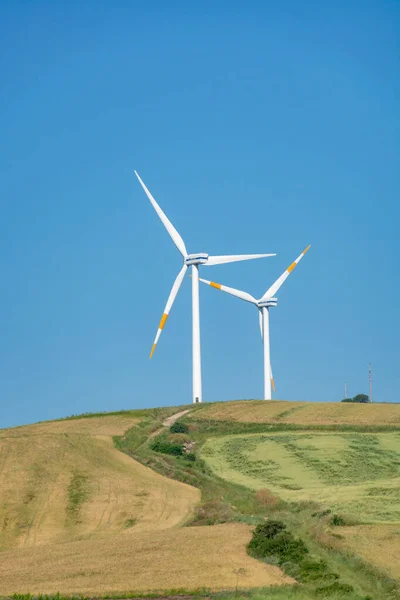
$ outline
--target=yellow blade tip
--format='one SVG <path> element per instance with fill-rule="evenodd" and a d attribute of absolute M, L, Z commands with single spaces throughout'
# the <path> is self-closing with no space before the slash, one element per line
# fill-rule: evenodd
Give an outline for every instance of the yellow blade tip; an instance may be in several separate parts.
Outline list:
<path fill-rule="evenodd" d="M 156 344 L 153 344 L 152 349 L 150 355 L 150 359 L 151 359 L 154 353 L 156 346 Z"/>
<path fill-rule="evenodd" d="M 275 385 L 274 378 L 271 378 L 271 382 L 274 393 L 275 391 Z"/>
<path fill-rule="evenodd" d="M 311 245 L 308 245 L 306 249 L 303 251 L 303 255 L 310 249 Z"/>
<path fill-rule="evenodd" d="M 168 314 L 164 313 L 162 316 L 159 326 L 159 329 L 163 329 L 168 317 Z"/>

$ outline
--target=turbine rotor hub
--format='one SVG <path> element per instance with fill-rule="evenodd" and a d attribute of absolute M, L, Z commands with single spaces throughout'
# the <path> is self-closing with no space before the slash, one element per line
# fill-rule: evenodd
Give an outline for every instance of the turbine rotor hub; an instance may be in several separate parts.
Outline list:
<path fill-rule="evenodd" d="M 273 307 L 277 306 L 277 302 L 278 302 L 277 298 L 270 298 L 268 299 L 263 301 L 259 301 L 257 304 L 258 308 L 262 308 L 267 307 L 265 308 Z"/>
<path fill-rule="evenodd" d="M 206 253 L 198 253 L 194 254 L 187 255 L 183 262 L 188 266 L 193 265 L 197 265 L 206 264 L 208 260 L 209 255 Z"/>

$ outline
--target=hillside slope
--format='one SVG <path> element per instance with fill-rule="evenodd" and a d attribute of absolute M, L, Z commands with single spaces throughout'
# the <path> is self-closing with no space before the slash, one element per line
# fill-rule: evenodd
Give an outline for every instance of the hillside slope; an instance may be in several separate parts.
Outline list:
<path fill-rule="evenodd" d="M 249 525 L 229 523 L 212 527 L 179 528 L 189 517 L 200 500 L 200 490 L 157 473 L 113 447 L 112 435 L 125 437 L 127 429 L 147 442 L 166 428 L 161 426 L 161 419 L 178 412 L 178 408 L 141 411 L 137 417 L 124 414 L 49 422 L 0 431 L 0 595 L 19 593 L 48 594 L 99 594 L 162 590 L 174 588 L 197 589 L 204 586 L 217 590 L 235 588 L 238 584 L 246 587 L 278 585 L 294 582 L 277 567 L 263 564 L 247 555 L 245 548 L 251 536 Z M 147 427 L 141 428 L 140 417 L 147 421 Z M 173 419 L 165 419 L 169 425 Z"/>
<path fill-rule="evenodd" d="M 204 407 L 200 411 L 193 413 L 193 417 L 212 420 L 231 421 L 245 423 L 264 423 L 279 424 L 279 423 L 317 427 L 323 425 L 352 425 L 377 427 L 378 426 L 395 426 L 400 427 L 400 404 L 366 404 L 344 403 L 316 403 L 281 401 L 235 401 L 217 403 Z"/>
<path fill-rule="evenodd" d="M 199 498 L 199 492 L 195 488 L 161 476 L 115 449 L 112 442 L 112 435 L 121 434 L 138 421 L 134 418 L 111 416 L 86 419 L 78 419 L 33 425 L 0 432 L 0 522 L 1 526 L 0 549 L 8 549 L 12 547 L 26 547 L 53 542 L 64 542 L 79 538 L 110 534 L 129 530 L 134 523 L 135 531 L 165 529 L 177 525 L 189 515 Z"/>

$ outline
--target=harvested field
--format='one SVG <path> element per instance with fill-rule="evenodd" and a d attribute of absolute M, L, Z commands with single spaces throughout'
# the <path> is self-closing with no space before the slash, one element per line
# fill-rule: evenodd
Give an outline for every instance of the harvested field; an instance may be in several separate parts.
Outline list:
<path fill-rule="evenodd" d="M 400 579 L 400 525 L 360 525 L 362 526 L 344 527 L 340 527 L 340 535 L 344 537 L 341 544 L 344 548 L 349 549 L 355 554 L 381 570 L 390 576 L 398 580 Z"/>
<path fill-rule="evenodd" d="M 327 425 L 333 425 L 400 426 L 400 404 L 366 404 L 344 403 L 317 403 L 274 401 L 238 401 L 240 402 L 219 403 L 197 410 L 193 415 L 196 419 L 205 418 L 203 419 L 258 423 L 284 423 L 310 426 Z"/>
<path fill-rule="evenodd" d="M 228 524 L 209 527 L 195 527 L 147 533 L 143 536 L 136 532 L 120 534 L 107 539 L 88 540 L 8 551 L 3 553 L 0 565 L 0 595 L 29 592 L 34 594 L 45 593 L 92 594 L 133 591 L 147 591 L 184 588 L 188 590 L 207 588 L 215 590 L 253 587 L 294 583 L 292 579 L 284 575 L 277 567 L 262 563 L 246 555 L 245 546 L 251 536 L 249 526 L 242 524 Z"/>
<path fill-rule="evenodd" d="M 36 546 L 54 542 L 65 542 L 82 537 L 107 536 L 123 531 L 127 533 L 171 528 L 183 522 L 191 513 L 200 496 L 198 489 L 161 476 L 115 449 L 110 436 L 124 431 L 136 421 L 125 417 L 108 417 L 79 419 L 42 424 L 0 431 L 0 549 Z"/>
<path fill-rule="evenodd" d="M 15 436 L 28 435 L 72 433 L 84 433 L 92 435 L 105 435 L 110 436 L 123 434 L 128 429 L 132 427 L 139 422 L 138 418 L 127 416 L 112 415 L 100 417 L 67 419 L 58 421 L 39 423 L 31 425 L 22 426 L 9 429 L 0 430 L 0 440 L 5 436 L 8 438 Z"/>
<path fill-rule="evenodd" d="M 287 501 L 311 500 L 335 511 L 342 512 L 357 522 L 372 523 L 400 523 L 400 432 L 368 434 L 362 433 L 311 432 L 307 433 L 282 432 L 265 434 L 232 435 L 208 440 L 202 450 L 202 456 L 218 476 L 253 489 L 266 488 Z"/>

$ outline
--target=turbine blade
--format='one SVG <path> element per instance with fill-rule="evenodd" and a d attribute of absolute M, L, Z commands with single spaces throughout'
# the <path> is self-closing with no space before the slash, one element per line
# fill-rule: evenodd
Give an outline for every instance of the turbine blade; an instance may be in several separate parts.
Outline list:
<path fill-rule="evenodd" d="M 150 201 L 159 217 L 179 251 L 185 259 L 187 252 L 185 244 L 182 238 L 160 207 L 150 192 L 145 185 L 136 171 L 134 171 L 143 189 Z"/>
<path fill-rule="evenodd" d="M 188 267 L 184 265 L 176 278 L 167 301 L 157 332 L 152 348 L 150 355 L 151 359 L 153 355 L 157 344 L 162 331 L 164 327 L 180 287 L 182 283 Z"/>
<path fill-rule="evenodd" d="M 260 309 L 258 309 L 259 317 L 259 324 L 261 336 L 262 340 L 263 338 L 263 323 L 262 310 Z"/>
<path fill-rule="evenodd" d="M 213 282 L 200 278 L 199 277 L 199 281 L 200 281 L 217 289 L 225 292 L 231 295 L 254 304 L 258 303 L 255 298 L 246 292 L 229 287 Z"/>
<path fill-rule="evenodd" d="M 274 377 L 273 378 L 272 367 L 270 363 L 270 376 L 272 388 L 274 392 L 276 391 Z"/>
<path fill-rule="evenodd" d="M 209 256 L 207 261 L 206 266 L 210 266 L 240 261 L 276 256 L 276 254 L 251 254 L 247 255 L 231 255 L 213 256 Z"/>
<path fill-rule="evenodd" d="M 280 288 L 284 282 L 310 248 L 310 244 L 299 256 L 285 271 L 264 294 L 260 301 L 264 301 L 268 299 L 273 297 Z"/>

